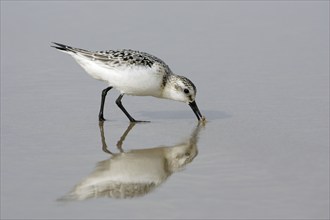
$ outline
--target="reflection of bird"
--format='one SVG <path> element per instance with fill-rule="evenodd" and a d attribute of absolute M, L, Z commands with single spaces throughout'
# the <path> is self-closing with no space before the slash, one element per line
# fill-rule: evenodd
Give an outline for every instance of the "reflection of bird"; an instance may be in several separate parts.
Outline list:
<path fill-rule="evenodd" d="M 95 170 L 74 187 L 72 191 L 60 199 L 61 201 L 78 200 L 83 200 L 98 197 L 125 198 L 130 198 L 144 195 L 163 183 L 172 173 L 181 169 L 195 158 L 198 152 L 197 148 L 198 134 L 201 127 L 200 122 L 188 140 L 180 144 L 168 147 L 164 146 L 153 148 L 134 150 L 123 152 L 120 144 L 125 138 L 129 131 L 136 124 L 130 124 L 126 131 L 119 142 L 119 147 L 120 153 L 113 153 L 107 149 L 104 136 L 103 122 L 100 122 L 100 127 L 103 149 L 105 152 L 109 153 L 113 156 L 106 160 L 99 162 Z"/>
<path fill-rule="evenodd" d="M 120 91 L 121 95 L 117 98 L 116 103 L 125 114 L 131 122 L 137 122 L 126 110 L 120 101 L 125 94 L 139 96 L 151 96 L 179 101 L 189 104 L 199 120 L 203 118 L 195 101 L 196 91 L 196 87 L 190 80 L 185 77 L 173 74 L 169 67 L 163 61 L 156 57 L 147 53 L 131 50 L 115 50 L 99 51 L 93 52 L 64 45 L 57 43 L 52 47 L 70 54 L 85 70 L 89 74 L 94 78 L 100 80 L 107 82 L 110 86 L 102 91 L 101 105 L 99 115 L 99 120 L 104 122 L 103 112 L 106 95 L 110 89 L 114 88 Z"/>

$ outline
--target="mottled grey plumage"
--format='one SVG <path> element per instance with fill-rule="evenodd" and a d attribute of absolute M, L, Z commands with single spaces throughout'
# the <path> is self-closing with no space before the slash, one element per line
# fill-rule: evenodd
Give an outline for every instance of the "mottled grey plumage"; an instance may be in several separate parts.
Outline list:
<path fill-rule="evenodd" d="M 54 44 L 58 45 L 53 47 L 62 50 L 68 50 L 73 52 L 82 54 L 87 57 L 91 58 L 91 60 L 99 61 L 107 65 L 115 67 L 124 66 L 142 66 L 147 67 L 145 66 L 152 67 L 156 63 L 164 68 L 166 73 L 171 74 L 172 72 L 169 67 L 165 62 L 158 58 L 152 55 L 147 53 L 129 49 L 116 50 L 96 51 L 90 51 L 69 46 L 57 43 Z"/>

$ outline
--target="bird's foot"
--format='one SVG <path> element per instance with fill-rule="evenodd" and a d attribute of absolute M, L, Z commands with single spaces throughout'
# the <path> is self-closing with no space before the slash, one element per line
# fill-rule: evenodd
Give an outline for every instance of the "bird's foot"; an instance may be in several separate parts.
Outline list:
<path fill-rule="evenodd" d="M 100 123 L 101 121 L 105 121 L 106 120 L 103 116 L 102 114 L 100 117 L 99 115 L 99 119 Z"/>
<path fill-rule="evenodd" d="M 134 119 L 129 121 L 132 123 L 150 123 L 150 121 L 147 121 L 137 120 Z"/>

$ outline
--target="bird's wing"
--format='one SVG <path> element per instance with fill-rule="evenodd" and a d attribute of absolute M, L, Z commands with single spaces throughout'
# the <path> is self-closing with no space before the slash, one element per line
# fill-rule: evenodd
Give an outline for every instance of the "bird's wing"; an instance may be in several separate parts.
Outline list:
<path fill-rule="evenodd" d="M 127 49 L 119 50 L 95 51 L 90 51 L 78 48 L 76 48 L 62 44 L 53 42 L 52 47 L 67 53 L 71 54 L 75 54 L 97 61 L 102 64 L 111 68 L 123 66 L 142 66 L 150 69 L 153 65 L 157 65 L 161 68 L 163 68 L 165 72 L 170 73 L 172 72 L 166 63 L 160 59 L 150 54 L 143 52 L 132 50 Z"/>

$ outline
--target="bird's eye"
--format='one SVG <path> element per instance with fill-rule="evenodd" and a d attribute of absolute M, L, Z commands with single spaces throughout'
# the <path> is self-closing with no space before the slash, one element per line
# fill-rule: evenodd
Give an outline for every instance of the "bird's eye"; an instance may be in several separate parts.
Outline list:
<path fill-rule="evenodd" d="M 189 90 L 188 89 L 184 89 L 184 93 L 188 94 L 189 92 Z"/>

